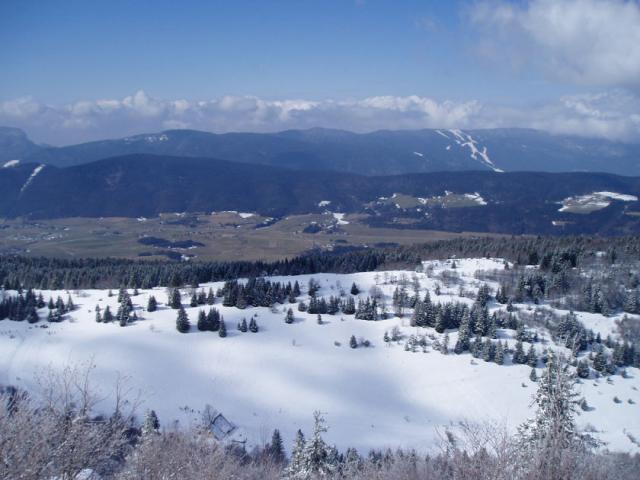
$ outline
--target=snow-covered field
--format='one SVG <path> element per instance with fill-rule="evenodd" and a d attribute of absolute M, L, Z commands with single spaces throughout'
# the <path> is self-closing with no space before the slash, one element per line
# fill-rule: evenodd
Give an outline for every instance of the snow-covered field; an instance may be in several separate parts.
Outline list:
<path fill-rule="evenodd" d="M 638 197 L 633 195 L 605 191 L 601 192 L 594 192 L 590 194 L 566 198 L 561 202 L 562 206 L 558 211 L 572 213 L 588 213 L 606 208 L 611 204 L 611 201 L 634 202 L 638 201 Z"/>
<path fill-rule="evenodd" d="M 69 292 L 78 308 L 59 323 L 46 323 L 46 307 L 40 311 L 40 323 L 0 321 L 0 383 L 34 388 L 35 374 L 48 366 L 58 369 L 83 362 L 95 362 L 95 380 L 106 395 L 120 373 L 129 377 L 129 383 L 141 391 L 144 407 L 155 409 L 164 427 L 177 419 L 182 425 L 199 422 L 205 405 L 210 405 L 238 427 L 236 435 L 245 437 L 249 444 L 266 441 L 274 428 L 279 428 L 289 449 L 298 428 L 310 433 L 314 410 L 323 412 L 330 428 L 325 439 L 341 448 L 352 446 L 362 449 L 405 446 L 427 451 L 442 431 L 460 420 L 489 421 L 505 425 L 512 430 L 533 413 L 529 408 L 537 385 L 529 380 L 530 367 L 521 365 L 487 363 L 466 353 L 444 355 L 428 346 L 427 352 L 406 352 L 402 342 L 385 344 L 383 334 L 397 325 L 405 337 L 415 333 L 439 335 L 433 329 L 410 327 L 410 315 L 375 321 L 355 320 L 353 315 L 323 315 L 323 324 L 317 324 L 316 315 L 298 312 L 293 304 L 295 323 L 286 325 L 284 318 L 288 304 L 275 307 L 238 309 L 215 303 L 226 321 L 228 336 L 222 339 L 215 332 L 199 332 L 195 326 L 199 307 L 189 308 L 189 291 L 184 289 L 183 301 L 192 323 L 191 332 L 183 335 L 175 329 L 176 311 L 166 307 L 167 291 L 161 287 L 132 297 L 139 322 L 121 328 L 116 321 L 109 324 L 96 323 L 94 309 L 97 304 L 117 312 L 117 300 L 102 290 Z M 640 451 L 627 434 L 640 439 L 640 371 L 629 367 L 628 378 L 617 376 L 582 381 L 578 387 L 592 408 L 578 417 L 580 426 L 590 425 L 611 450 Z M 470 305 L 474 299 L 458 297 L 459 287 L 442 287 L 441 296 L 434 293 L 439 273 L 452 270 L 450 263 L 433 261 L 424 272 L 372 272 L 343 275 L 321 274 L 274 278 L 292 282 L 297 279 L 305 292 L 308 280 L 313 277 L 321 286 L 318 296 L 340 295 L 341 287 L 348 296 L 352 282 L 356 282 L 364 299 L 373 285 L 381 288 L 390 307 L 392 293 L 402 275 L 418 277 L 422 293 L 428 288 L 434 301 L 467 301 Z M 476 270 L 503 269 L 502 260 L 470 259 L 457 261 L 456 273 L 464 280 L 464 289 L 474 293 L 481 283 L 473 277 Z M 604 335 L 612 333 L 614 317 L 579 313 L 586 326 Z M 255 315 L 261 331 L 240 333 L 235 326 L 244 317 L 248 320 Z M 348 345 L 351 335 L 371 341 L 372 347 L 353 349 Z M 153 293 L 161 304 L 158 312 L 146 313 L 147 298 Z M 513 345 L 512 331 L 500 330 L 497 336 Z M 68 292 L 43 292 L 45 299 L 60 295 L 66 300 Z M 535 347 L 550 346 L 547 333 L 539 332 L 544 341 Z M 205 290 L 222 286 L 217 283 L 204 285 Z M 456 334 L 451 332 L 451 345 L 455 344 Z M 491 309 L 505 307 L 491 303 Z M 616 395 L 622 403 L 613 402 Z"/>

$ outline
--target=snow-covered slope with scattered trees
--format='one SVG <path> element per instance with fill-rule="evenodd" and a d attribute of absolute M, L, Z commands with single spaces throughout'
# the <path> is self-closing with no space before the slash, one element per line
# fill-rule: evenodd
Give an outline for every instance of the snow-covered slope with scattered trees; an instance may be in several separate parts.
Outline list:
<path fill-rule="evenodd" d="M 298 429 L 311 432 L 314 411 L 322 412 L 329 426 L 325 439 L 341 448 L 414 447 L 423 451 L 432 447 L 439 434 L 465 420 L 502 423 L 512 432 L 533 413 L 531 403 L 537 386 L 531 374 L 541 375 L 546 348 L 571 356 L 569 335 L 558 341 L 558 331 L 569 332 L 574 343 L 589 342 L 577 355 L 582 376 L 576 388 L 584 400 L 577 422 L 613 450 L 640 452 L 640 370 L 630 367 L 606 370 L 615 354 L 616 324 L 623 314 L 577 313 L 552 308 L 549 304 L 507 300 L 498 277 L 510 264 L 498 259 L 461 259 L 425 262 L 412 271 L 398 271 L 270 277 L 271 284 L 253 283 L 250 290 L 239 287 L 243 282 L 201 284 L 197 289 L 180 288 L 182 305 L 191 325 L 176 325 L 180 310 L 168 306 L 177 296 L 174 290 L 163 288 L 109 294 L 107 290 L 35 291 L 37 318 L 29 311 L 19 312 L 25 321 L 0 320 L 0 383 L 38 391 L 37 379 L 48 367 L 58 370 L 70 365 L 94 364 L 93 375 L 106 395 L 103 406 L 115 401 L 108 393 L 118 377 L 124 376 L 143 401 L 139 416 L 154 408 L 164 428 L 178 420 L 183 426 L 201 422 L 206 407 L 221 413 L 236 428 L 231 436 L 250 444 L 263 444 L 278 427 L 289 451 Z M 8 307 L 18 292 L 4 291 L 4 316 L 16 315 L 17 304 Z M 158 302 L 155 311 L 147 312 L 151 296 Z M 224 321 L 226 336 L 220 335 L 220 318 Z M 114 320 L 104 322 L 107 306 Z M 71 298 L 72 312 L 61 307 Z M 302 302 L 308 311 L 298 310 Z"/>

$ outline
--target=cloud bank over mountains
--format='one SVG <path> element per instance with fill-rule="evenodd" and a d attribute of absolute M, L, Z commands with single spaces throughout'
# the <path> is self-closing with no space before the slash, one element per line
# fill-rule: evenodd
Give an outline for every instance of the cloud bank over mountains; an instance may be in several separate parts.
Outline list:
<path fill-rule="evenodd" d="M 473 98 L 452 101 L 421 96 L 372 96 L 361 98 L 312 100 L 306 99 L 268 99 L 252 96 L 223 96 L 211 99 L 194 100 L 157 98 L 140 90 L 125 98 L 91 99 L 63 105 L 52 105 L 31 97 L 0 100 L 0 124 L 22 128 L 37 141 L 58 145 L 179 128 L 186 128 L 217 132 L 242 131 L 267 132 L 295 128 L 326 127 L 363 132 L 382 129 L 458 128 L 462 129 L 508 127 L 536 128 L 554 133 L 571 134 L 640 143 L 640 0 L 534 0 L 515 2 L 500 0 L 480 0 L 469 4 L 463 10 L 462 18 L 474 39 L 473 55 L 495 68 L 514 69 L 562 86 L 564 92 L 590 92 L 570 94 L 534 103 L 530 101 L 518 105 L 485 103 Z"/>
<path fill-rule="evenodd" d="M 640 141 L 640 98 L 623 90 L 614 90 L 596 94 L 565 96 L 554 102 L 520 107 L 484 104 L 478 101 L 441 101 L 419 96 L 380 96 L 349 100 L 325 100 L 317 101 L 300 99 L 270 100 L 248 96 L 227 96 L 216 99 L 198 101 L 161 99 L 150 96 L 142 90 L 126 98 L 83 101 L 61 106 L 49 105 L 30 97 L 0 102 L 0 124 L 22 128 L 37 141 L 59 145 L 170 129 L 185 128 L 216 132 L 243 131 L 267 132 L 295 128 L 326 127 L 362 132 L 385 129 L 527 127 L 558 133 L 600 137 L 625 141 Z"/>

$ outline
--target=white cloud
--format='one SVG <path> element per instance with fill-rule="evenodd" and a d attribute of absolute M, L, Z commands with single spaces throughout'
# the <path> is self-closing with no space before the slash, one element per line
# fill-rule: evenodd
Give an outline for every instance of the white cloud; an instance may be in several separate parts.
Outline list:
<path fill-rule="evenodd" d="M 481 28 L 477 51 L 496 61 L 516 66 L 531 65 L 542 70 L 548 77 L 582 85 L 589 85 L 640 89 L 640 4 L 634 0 L 530 0 L 520 4 L 514 4 L 499 0 L 482 0 L 469 9 L 469 16 L 473 24 Z"/>
<path fill-rule="evenodd" d="M 59 145 L 106 138 L 113 138 L 177 128 L 188 128 L 215 132 L 246 131 L 266 132 L 295 128 L 323 127 L 344 129 L 361 132 L 384 129 L 531 127 L 558 133 L 603 137 L 612 139 L 640 141 L 640 97 L 630 92 L 618 89 L 594 94 L 567 96 L 548 103 L 515 107 L 485 104 L 475 100 L 463 101 L 442 101 L 420 96 L 379 96 L 356 99 L 316 101 L 301 99 L 268 100 L 250 96 L 230 96 L 209 100 L 164 100 L 152 97 L 141 91 L 121 99 L 105 99 L 82 101 L 58 107 L 47 105 L 29 97 L 0 103 L 0 125 L 21 127 L 36 140 Z"/>

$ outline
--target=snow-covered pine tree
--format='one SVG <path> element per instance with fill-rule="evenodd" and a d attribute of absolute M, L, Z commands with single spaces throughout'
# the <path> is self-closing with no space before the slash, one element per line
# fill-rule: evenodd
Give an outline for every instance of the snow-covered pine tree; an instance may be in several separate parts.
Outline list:
<path fill-rule="evenodd" d="M 151 295 L 148 300 L 147 308 L 147 312 L 155 312 L 157 309 L 157 301 L 155 297 L 156 296 Z"/>
<path fill-rule="evenodd" d="M 504 364 L 504 360 L 505 350 L 501 342 L 499 341 L 498 340 L 497 344 L 494 357 L 494 362 L 499 365 L 503 365 Z"/>
<path fill-rule="evenodd" d="M 253 333 L 257 333 L 259 330 L 258 324 L 254 318 L 251 318 L 250 322 L 249 323 L 249 331 Z"/>
<path fill-rule="evenodd" d="M 224 338 L 227 336 L 226 326 L 223 318 L 221 317 L 220 319 L 218 332 L 219 336 L 219 337 Z"/>
<path fill-rule="evenodd" d="M 593 438 L 578 431 L 575 421 L 579 401 L 575 388 L 575 379 L 565 358 L 550 351 L 546 367 L 538 381 L 538 388 L 534 398 L 534 404 L 536 408 L 535 417 L 520 425 L 517 436 L 519 451 L 524 456 L 522 462 L 528 464 L 527 468 L 537 472 L 540 478 L 567 478 L 561 473 L 566 466 L 562 464 L 566 458 L 565 452 L 569 449 L 582 450 L 598 445 Z"/>
<path fill-rule="evenodd" d="M 321 435 L 327 431 L 325 421 L 320 412 L 315 411 L 314 414 L 314 430 L 313 435 L 304 445 L 301 454 L 298 450 L 299 445 L 297 438 L 291 463 L 285 474 L 285 478 L 292 480 L 305 480 L 313 478 L 322 478 L 332 476 L 337 470 L 337 457 L 334 450 L 326 444 Z"/>
<path fill-rule="evenodd" d="M 589 378 L 590 374 L 590 370 L 588 362 L 584 359 L 580 360 L 579 360 L 577 365 L 576 372 L 578 377 L 584 379 Z"/>
<path fill-rule="evenodd" d="M 197 325 L 197 329 L 200 331 L 205 331 L 209 329 L 209 326 L 207 320 L 207 316 L 204 310 L 199 310 L 198 315 Z"/>
<path fill-rule="evenodd" d="M 522 364 L 526 363 L 526 356 L 523 349 L 523 345 L 521 340 L 518 340 L 516 343 L 514 352 L 512 360 L 514 364 Z"/>
<path fill-rule="evenodd" d="M 45 304 L 44 299 L 42 293 L 39 293 L 37 299 L 36 307 L 39 309 L 45 307 Z"/>
<path fill-rule="evenodd" d="M 105 308 L 103 315 L 103 323 L 109 323 L 113 321 L 113 316 L 111 312 L 110 307 L 108 304 Z"/>
<path fill-rule="evenodd" d="M 39 322 L 39 318 L 35 305 L 31 305 L 28 309 L 27 318 L 28 323 L 32 323 L 31 324 Z"/>
<path fill-rule="evenodd" d="M 271 441 L 267 447 L 267 453 L 269 458 L 273 463 L 278 464 L 282 464 L 286 459 L 283 443 L 279 430 L 275 429 L 272 435 Z"/>
<path fill-rule="evenodd" d="M 171 309 L 180 309 L 182 305 L 181 302 L 181 296 L 180 292 L 178 288 L 173 288 L 169 291 L 168 298 L 169 300 L 168 303 Z"/>
<path fill-rule="evenodd" d="M 293 310 L 290 308 L 289 308 L 286 313 L 284 321 L 288 324 L 292 324 L 294 321 L 294 317 Z"/>
<path fill-rule="evenodd" d="M 308 478 L 308 473 L 306 472 L 305 457 L 306 445 L 305 438 L 301 430 L 297 431 L 290 463 L 284 473 L 284 478 L 293 480 L 304 479 Z"/>
<path fill-rule="evenodd" d="M 141 430 L 143 440 L 159 433 L 160 425 L 157 415 L 154 410 L 149 410 L 146 414 Z"/>
<path fill-rule="evenodd" d="M 354 335 L 351 335 L 349 343 L 351 348 L 354 349 L 358 347 L 358 344 L 356 339 Z"/>
<path fill-rule="evenodd" d="M 528 351 L 526 358 L 526 361 L 527 365 L 533 368 L 537 367 L 538 361 L 538 357 L 536 353 L 535 347 L 531 344 Z"/>
<path fill-rule="evenodd" d="M 247 321 L 246 323 L 246 318 L 242 318 L 238 325 L 238 330 L 243 333 L 247 332 L 248 330 Z"/>
<path fill-rule="evenodd" d="M 186 312 L 182 306 L 179 307 L 176 323 L 177 330 L 181 333 L 188 333 L 190 329 L 190 324 L 188 316 Z"/>
<path fill-rule="evenodd" d="M 482 349 L 482 358 L 485 362 L 489 362 L 493 360 L 495 355 L 495 348 L 492 341 L 491 341 L 488 337 L 483 344 Z"/>
<path fill-rule="evenodd" d="M 215 297 L 212 288 L 209 288 L 208 293 L 206 299 L 206 303 L 209 305 L 213 305 L 215 302 Z"/>
<path fill-rule="evenodd" d="M 130 308 L 130 304 L 128 295 L 125 291 L 121 297 L 121 302 L 117 312 L 116 317 L 120 326 L 123 327 L 129 323 L 131 310 Z"/>

